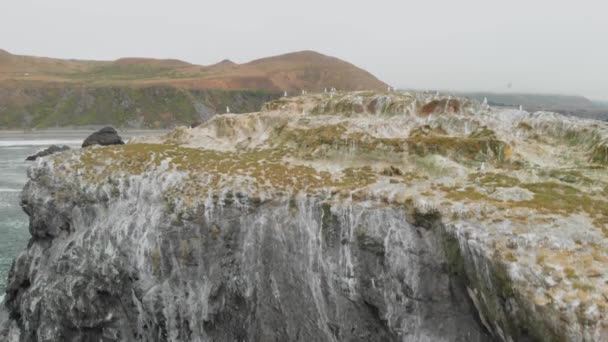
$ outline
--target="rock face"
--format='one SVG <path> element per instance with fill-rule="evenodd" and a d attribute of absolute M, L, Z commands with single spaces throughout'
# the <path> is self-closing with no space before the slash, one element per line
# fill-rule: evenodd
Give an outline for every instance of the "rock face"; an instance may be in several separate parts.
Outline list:
<path fill-rule="evenodd" d="M 105 127 L 92 134 L 83 141 L 82 147 L 85 147 L 93 145 L 100 145 L 104 146 L 111 145 L 120 145 L 124 144 L 122 139 L 114 128 L 110 127 Z"/>
<path fill-rule="evenodd" d="M 45 149 L 39 152 L 34 155 L 28 156 L 25 161 L 33 161 L 40 157 L 44 157 L 52 154 L 58 152 L 65 151 L 70 149 L 68 146 L 64 145 L 62 146 L 52 145 Z"/>
<path fill-rule="evenodd" d="M 442 246 L 441 228 L 432 231 L 410 225 L 403 211 L 391 208 L 371 207 L 347 203 L 333 206 L 323 198 L 277 198 L 259 203 L 246 196 L 227 196 L 206 203 L 178 219 L 165 205 L 162 191 L 175 184 L 161 180 L 162 174 L 132 186 L 119 198 L 98 198 L 92 194 L 79 194 L 89 198 L 89 205 L 83 206 L 74 197 L 67 202 L 55 201 L 43 207 L 38 205 L 46 199 L 36 184 L 50 175 L 41 169 L 24 193 L 23 206 L 32 216 L 33 247 L 16 261 L 7 292 L 7 307 L 18 319 L 15 328 L 23 341 L 77 341 L 102 339 L 128 341 L 330 341 L 334 340 L 355 341 L 481 341 L 489 339 L 476 320 L 464 287 L 451 273 Z M 50 189 L 63 191 L 65 184 L 53 184 Z"/>
<path fill-rule="evenodd" d="M 5 321 L 0 326 L 0 338 L 11 341 L 527 341 L 540 340 L 605 341 L 606 283 L 606 238 L 608 175 L 605 164 L 592 162 L 593 151 L 606 139 L 607 124 L 551 114 L 495 111 L 466 100 L 437 98 L 424 94 L 380 94 L 363 92 L 306 96 L 268 104 L 264 112 L 241 115 L 221 115 L 195 128 L 180 127 L 162 137 L 135 139 L 124 145 L 70 151 L 38 160 L 27 173 L 30 179 L 22 194 L 22 206 L 30 218 L 31 243 L 15 261 L 8 280 Z"/>

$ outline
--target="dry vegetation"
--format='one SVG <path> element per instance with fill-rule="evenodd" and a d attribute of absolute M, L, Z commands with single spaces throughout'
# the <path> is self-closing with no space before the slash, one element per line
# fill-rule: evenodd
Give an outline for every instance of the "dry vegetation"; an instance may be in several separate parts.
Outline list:
<path fill-rule="evenodd" d="M 385 89 L 385 84 L 367 72 L 341 60 L 310 51 L 298 52 L 256 60 L 245 64 L 223 63 L 207 66 L 195 65 L 177 60 L 168 59 L 124 58 L 113 61 L 83 61 L 12 55 L 3 50 L 0 54 L 0 81 L 16 80 L 34 82 L 51 82 L 74 83 L 101 86 L 139 86 L 170 85 L 188 89 L 208 89 L 239 90 L 243 89 L 300 91 L 302 89 L 318 91 L 328 87 L 334 87 L 344 90 L 377 89 Z"/>

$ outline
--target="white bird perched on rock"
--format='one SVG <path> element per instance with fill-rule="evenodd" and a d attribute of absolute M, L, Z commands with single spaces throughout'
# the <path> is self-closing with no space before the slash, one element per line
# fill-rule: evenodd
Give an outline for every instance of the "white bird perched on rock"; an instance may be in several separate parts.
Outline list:
<path fill-rule="evenodd" d="M 486 110 L 490 108 L 490 106 L 488 104 L 487 96 L 486 98 L 485 96 L 482 104 L 482 108 Z"/>
<path fill-rule="evenodd" d="M 287 91 L 284 91 L 284 93 L 283 97 L 287 97 L 288 95 Z"/>
<path fill-rule="evenodd" d="M 417 112 L 416 108 L 417 110 L 417 101 L 418 100 L 414 99 L 411 104 L 410 112 L 411 114 L 415 114 Z"/>
<path fill-rule="evenodd" d="M 523 111 L 523 107 L 521 104 L 519 107 L 519 111 Z"/>
<path fill-rule="evenodd" d="M 444 111 L 447 113 L 450 108 L 450 104 L 452 99 L 451 95 L 447 97 L 449 98 L 448 99 L 445 105 Z"/>
<path fill-rule="evenodd" d="M 226 106 L 226 113 L 230 113 L 230 107 L 228 106 Z"/>

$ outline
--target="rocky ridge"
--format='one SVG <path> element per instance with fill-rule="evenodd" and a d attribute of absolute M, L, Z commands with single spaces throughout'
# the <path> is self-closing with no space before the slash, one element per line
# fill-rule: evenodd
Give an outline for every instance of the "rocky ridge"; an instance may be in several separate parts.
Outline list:
<path fill-rule="evenodd" d="M 17 258 L 10 275 L 5 305 L 10 317 L 0 330 L 9 341 L 150 340 L 194 341 L 265 340 L 323 341 L 362 340 L 428 341 L 541 340 L 601 341 L 608 338 L 605 328 L 608 291 L 606 283 L 608 205 L 608 124 L 551 113 L 493 109 L 470 100 L 425 94 L 357 92 L 312 95 L 269 102 L 260 113 L 218 116 L 195 128 L 180 127 L 162 137 L 131 139 L 128 144 L 63 152 L 39 159 L 29 172 L 30 179 L 22 195 L 22 206 L 30 216 L 32 240 L 27 250 Z"/>

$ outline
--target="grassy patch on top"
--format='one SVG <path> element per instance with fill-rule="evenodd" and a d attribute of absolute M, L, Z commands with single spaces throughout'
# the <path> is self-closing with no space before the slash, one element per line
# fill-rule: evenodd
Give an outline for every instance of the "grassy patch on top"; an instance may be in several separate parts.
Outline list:
<path fill-rule="evenodd" d="M 256 149 L 238 153 L 230 152 L 221 152 L 163 144 L 128 144 L 83 150 L 79 163 L 73 166 L 80 170 L 88 182 L 98 182 L 119 174 L 138 175 L 157 169 L 165 159 L 170 168 L 190 173 L 190 175 L 210 177 L 211 181 L 207 181 L 206 185 L 217 187 L 223 182 L 239 177 L 253 181 L 257 186 L 292 191 L 311 190 L 325 188 L 357 189 L 368 185 L 376 181 L 376 176 L 369 167 L 347 169 L 337 179 L 327 172 L 320 172 L 309 166 L 288 164 L 282 160 L 287 151 L 283 149 Z M 198 189 L 194 186 L 191 191 L 194 196 Z"/>
<path fill-rule="evenodd" d="M 471 186 L 463 189 L 451 188 L 442 189 L 447 192 L 446 196 L 450 199 L 457 201 L 466 201 L 491 203 L 501 210 L 516 208 L 528 208 L 544 214 L 557 214 L 566 216 L 584 212 L 590 216 L 598 227 L 603 227 L 608 221 L 608 202 L 602 197 L 587 193 L 568 185 L 555 182 L 521 183 L 516 179 L 508 176 L 497 174 L 472 175 L 468 177 L 480 186 L 485 188 L 518 186 L 528 190 L 534 194 L 534 198 L 530 200 L 518 201 L 500 201 L 492 198 Z"/>
<path fill-rule="evenodd" d="M 510 153 L 510 147 L 505 143 L 497 139 L 489 138 L 456 137 L 440 136 L 415 136 L 407 139 L 407 143 L 409 150 L 418 155 L 423 156 L 431 154 L 437 154 L 449 157 L 458 160 L 494 161 L 499 162 L 504 161 Z"/>
<path fill-rule="evenodd" d="M 479 174 L 473 173 L 468 176 L 469 180 L 473 181 L 481 185 L 488 187 L 512 187 L 516 186 L 521 183 L 517 178 L 511 177 L 503 174 L 497 173 L 491 173 Z"/>
<path fill-rule="evenodd" d="M 591 156 L 591 162 L 600 164 L 604 164 L 608 165 L 608 143 L 603 143 L 605 144 L 598 144 L 593 150 Z"/>

